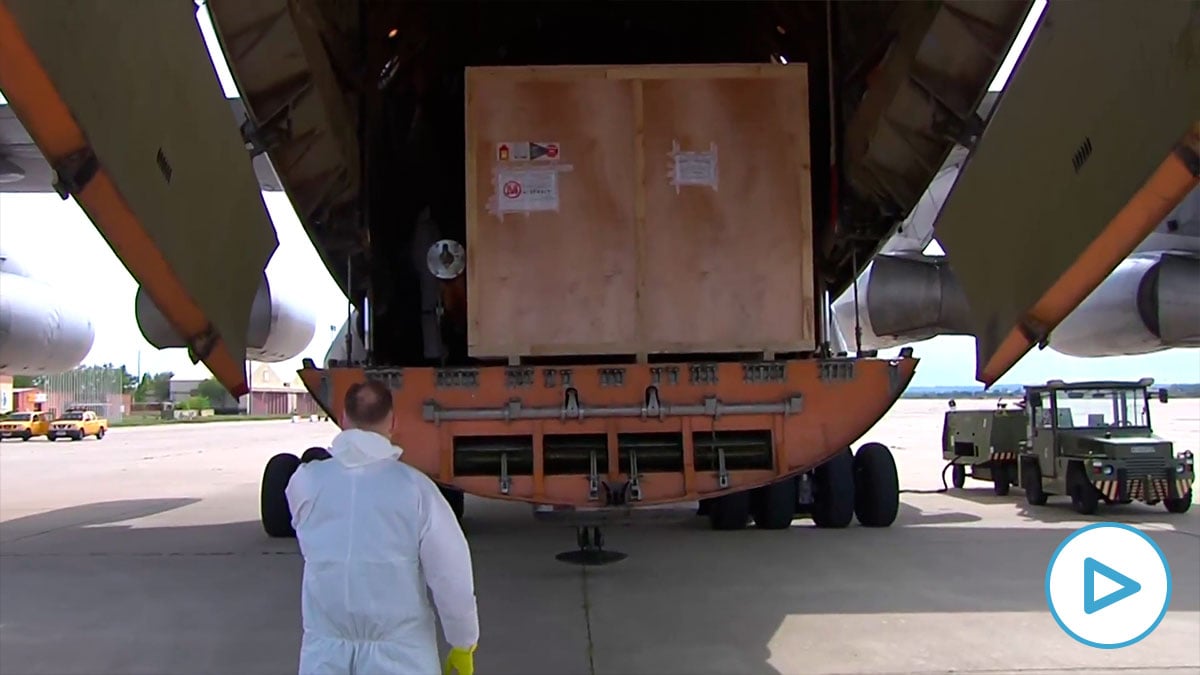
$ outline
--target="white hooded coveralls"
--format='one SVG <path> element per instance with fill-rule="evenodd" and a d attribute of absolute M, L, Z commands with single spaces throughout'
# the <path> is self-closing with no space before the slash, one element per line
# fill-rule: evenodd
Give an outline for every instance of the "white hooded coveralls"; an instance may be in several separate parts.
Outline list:
<path fill-rule="evenodd" d="M 436 627 L 425 586 L 431 590 L 448 644 L 465 648 L 477 644 L 479 631 L 470 554 L 464 535 L 448 503 L 427 475 L 398 460 L 402 450 L 378 433 L 352 429 L 339 433 L 329 451 L 333 458 L 300 465 L 285 491 L 304 562 L 302 589 L 303 634 L 299 668 L 301 675 L 332 673 L 436 675 L 440 673 Z"/>

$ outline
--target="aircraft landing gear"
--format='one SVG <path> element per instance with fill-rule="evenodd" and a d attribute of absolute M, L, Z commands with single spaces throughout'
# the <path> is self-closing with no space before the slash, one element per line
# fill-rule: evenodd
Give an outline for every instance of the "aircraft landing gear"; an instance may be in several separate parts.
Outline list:
<path fill-rule="evenodd" d="M 295 532 L 291 524 L 291 515 L 285 492 L 287 486 L 292 476 L 301 463 L 301 459 L 292 453 L 281 453 L 272 457 L 266 465 L 262 479 L 260 493 L 260 515 L 262 524 L 268 536 L 275 538 L 284 538 L 295 537 Z"/>
<path fill-rule="evenodd" d="M 604 542 L 601 530 L 598 526 L 576 527 L 578 550 L 563 552 L 556 555 L 556 559 L 562 562 L 584 566 L 600 566 L 618 562 L 628 557 L 625 553 L 603 549 Z"/>

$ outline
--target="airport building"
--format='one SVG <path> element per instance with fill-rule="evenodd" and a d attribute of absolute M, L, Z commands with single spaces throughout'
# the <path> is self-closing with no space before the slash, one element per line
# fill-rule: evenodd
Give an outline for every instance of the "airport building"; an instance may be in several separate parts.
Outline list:
<path fill-rule="evenodd" d="M 236 400 L 226 392 L 224 400 L 211 401 L 215 410 L 231 410 L 235 408 L 243 414 L 281 416 L 295 414 L 303 416 L 323 413 L 296 373 L 288 380 L 269 364 L 251 362 L 252 368 L 249 382 L 251 393 Z M 170 397 L 172 402 L 178 405 L 188 400 L 203 381 L 213 377 L 201 364 L 173 376 L 170 383 Z"/>

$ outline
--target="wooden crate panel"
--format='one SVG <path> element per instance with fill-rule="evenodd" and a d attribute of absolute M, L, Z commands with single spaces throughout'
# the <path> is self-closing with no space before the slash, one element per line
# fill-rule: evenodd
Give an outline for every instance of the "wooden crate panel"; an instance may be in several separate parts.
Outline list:
<path fill-rule="evenodd" d="M 642 340 L 668 352 L 695 345 L 713 351 L 799 351 L 814 348 L 812 238 L 807 95 L 802 80 L 778 78 L 650 80 L 643 82 L 646 220 L 643 233 Z"/>
<path fill-rule="evenodd" d="M 468 304 L 470 353 L 478 358 L 566 354 L 639 354 L 669 352 L 800 351 L 812 349 L 815 342 L 806 75 L 805 66 L 659 66 L 627 68 L 575 67 L 469 69 L 467 81 Z"/>
<path fill-rule="evenodd" d="M 605 352 L 634 341 L 636 330 L 636 262 L 631 252 L 634 239 L 634 183 L 632 179 L 634 116 L 630 82 L 601 80 L 521 82 L 472 77 L 468 91 L 468 146 L 474 150 L 474 165 L 469 171 L 468 200 L 474 214 L 468 216 L 468 300 L 470 353 L 474 356 L 494 356 Z M 558 203 L 557 210 L 497 213 L 508 171 L 521 167 L 554 174 Z M 500 144 L 529 141 L 558 143 L 560 154 L 555 161 L 531 162 L 497 161 Z M 525 184 L 525 192 L 539 187 Z"/>

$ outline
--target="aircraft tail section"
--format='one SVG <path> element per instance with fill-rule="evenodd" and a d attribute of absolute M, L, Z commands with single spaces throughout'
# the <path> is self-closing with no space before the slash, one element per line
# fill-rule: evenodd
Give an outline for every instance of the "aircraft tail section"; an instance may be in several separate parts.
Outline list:
<path fill-rule="evenodd" d="M 74 197 L 134 277 L 184 339 L 194 360 L 201 360 L 234 395 L 244 394 L 247 324 L 264 269 L 277 244 L 249 156 L 232 118 L 195 19 L 193 3 L 152 0 L 89 0 L 71 3 L 69 11 L 41 0 L 0 0 L 0 84 L 14 112 L 57 174 L 59 194 Z"/>

